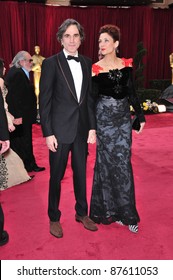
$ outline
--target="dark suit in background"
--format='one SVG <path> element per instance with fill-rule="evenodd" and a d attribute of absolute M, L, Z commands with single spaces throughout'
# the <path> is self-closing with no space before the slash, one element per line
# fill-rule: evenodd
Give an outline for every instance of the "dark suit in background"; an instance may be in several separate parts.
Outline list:
<path fill-rule="evenodd" d="M 0 123 L 0 140 L 2 141 L 9 140 L 9 136 L 8 125 L 5 111 L 4 106 L 4 101 L 2 95 L 1 88 L 0 90 L 0 120 L 1 118 Z"/>
<path fill-rule="evenodd" d="M 32 136 L 32 124 L 36 122 L 36 115 L 37 111 L 36 98 L 34 90 L 34 86 L 33 86 L 25 72 L 22 68 L 22 65 L 26 65 L 23 63 L 28 63 L 26 66 L 28 70 L 28 74 L 32 67 L 32 60 L 30 54 L 26 52 L 22 51 L 20 52 L 24 57 L 23 59 L 20 55 L 19 62 L 20 68 L 15 66 L 16 65 L 12 66 L 7 74 L 6 79 L 6 83 L 8 88 L 8 92 L 6 100 L 8 104 L 8 108 L 11 113 L 15 118 L 15 119 L 22 118 L 22 124 L 16 126 L 16 130 L 10 134 L 11 147 L 20 157 L 23 161 L 27 171 L 40 171 L 44 170 L 44 168 L 40 168 L 43 170 L 40 170 L 36 163 L 33 151 Z"/>

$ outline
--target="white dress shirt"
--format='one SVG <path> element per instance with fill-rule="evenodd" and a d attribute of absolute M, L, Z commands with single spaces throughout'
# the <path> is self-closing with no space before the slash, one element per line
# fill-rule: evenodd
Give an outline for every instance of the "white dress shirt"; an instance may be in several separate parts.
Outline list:
<path fill-rule="evenodd" d="M 22 66 L 22 69 L 25 73 L 29 80 L 30 80 L 29 72 L 24 68 Z"/>
<path fill-rule="evenodd" d="M 73 78 L 75 87 L 78 101 L 79 102 L 81 94 L 81 90 L 83 77 L 82 71 L 81 64 L 80 62 L 77 62 L 73 59 L 69 60 L 66 61 L 68 62 Z M 64 50 L 63 50 L 66 57 L 66 59 L 69 54 Z M 78 56 L 78 54 L 77 52 L 75 56 Z"/>

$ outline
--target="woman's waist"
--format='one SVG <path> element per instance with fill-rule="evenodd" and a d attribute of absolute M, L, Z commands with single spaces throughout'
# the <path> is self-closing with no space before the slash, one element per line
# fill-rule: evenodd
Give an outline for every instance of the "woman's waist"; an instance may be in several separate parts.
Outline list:
<path fill-rule="evenodd" d="M 130 110 L 130 106 L 129 103 L 128 98 L 124 97 L 126 98 L 116 99 L 110 96 L 99 95 L 101 96 L 98 99 L 96 109 L 97 107 L 97 112 L 99 111 L 103 112 L 104 111 L 114 114 L 120 112 L 128 112 Z"/>
<path fill-rule="evenodd" d="M 111 97 L 115 99 L 122 99 L 126 97 L 127 95 L 127 91 L 123 90 L 124 91 L 120 90 L 118 91 L 117 89 L 117 91 L 112 89 L 104 90 L 104 89 L 100 91 L 99 94 L 100 97 Z"/>
<path fill-rule="evenodd" d="M 118 97 L 120 98 L 110 95 L 99 94 L 98 99 L 98 103 L 99 101 L 110 102 L 116 104 L 122 103 L 126 102 L 124 103 L 128 102 L 128 98 L 125 96 L 121 95 L 121 97 Z"/>

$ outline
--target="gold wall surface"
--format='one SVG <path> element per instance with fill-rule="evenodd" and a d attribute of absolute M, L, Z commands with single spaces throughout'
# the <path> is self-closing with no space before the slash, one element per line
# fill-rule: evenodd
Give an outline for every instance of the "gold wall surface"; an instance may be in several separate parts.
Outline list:
<path fill-rule="evenodd" d="M 152 2 L 151 7 L 156 8 L 169 8 L 169 5 L 172 4 L 173 4 L 173 0 L 152 0 Z M 47 0 L 46 3 L 47 5 L 62 6 L 69 6 L 71 5 L 70 0 Z M 92 0 L 91 1 L 92 3 Z"/>
<path fill-rule="evenodd" d="M 173 0 L 152 0 L 153 4 L 152 5 L 153 8 L 169 8 L 169 5 L 172 4 L 173 4 Z"/>
<path fill-rule="evenodd" d="M 69 6 L 70 5 L 70 1 L 68 0 L 47 0 L 46 3 L 47 5 L 62 6 Z"/>

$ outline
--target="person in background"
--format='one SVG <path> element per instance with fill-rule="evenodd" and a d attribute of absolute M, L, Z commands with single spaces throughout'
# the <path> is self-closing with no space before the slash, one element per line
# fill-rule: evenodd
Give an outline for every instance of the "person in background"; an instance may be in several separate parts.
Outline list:
<path fill-rule="evenodd" d="M 50 168 L 49 195 L 48 212 L 50 223 L 50 233 L 57 238 L 63 237 L 63 230 L 60 222 L 61 212 L 59 208 L 61 189 L 61 184 L 66 168 L 69 154 L 71 151 L 71 161 L 73 172 L 73 180 L 75 197 L 76 201 L 75 208 L 76 213 L 75 218 L 77 222 L 81 222 L 86 229 L 93 231 L 98 230 L 95 224 L 88 216 L 88 206 L 86 196 L 86 171 L 87 149 L 87 143 L 95 143 L 96 138 L 95 129 L 94 101 L 91 95 L 91 60 L 87 57 L 79 54 L 78 50 L 84 38 L 84 31 L 82 26 L 74 19 L 66 19 L 59 28 L 57 34 L 57 38 L 63 48 L 61 52 L 44 60 L 42 66 L 42 72 L 40 82 L 39 106 L 41 123 L 43 134 L 46 139 L 47 146 L 49 150 Z"/>
<path fill-rule="evenodd" d="M 15 121 L 14 117 L 8 110 L 8 106 L 6 102 L 7 90 L 7 88 L 4 82 L 4 78 L 6 70 L 5 66 L 4 61 L 1 57 L 0 60 L 0 87 L 4 101 L 4 105 L 6 113 L 8 125 L 8 129 L 10 133 L 11 132 L 15 130 L 15 125 L 14 127 Z"/>
<path fill-rule="evenodd" d="M 0 156 L 0 190 L 4 190 L 8 188 L 19 184 L 28 181 L 32 179 L 34 175 L 30 176 L 28 174 L 24 167 L 23 161 L 20 158 L 10 147 L 4 154 Z M 6 69 L 4 64 L 4 60 L 0 58 L 0 87 L 4 101 L 4 105 L 8 123 L 8 128 L 9 132 L 13 132 L 15 129 L 15 125 L 14 127 L 15 121 L 14 117 L 8 110 L 8 106 L 6 102 L 7 89 L 4 82 L 4 77 Z"/>
<path fill-rule="evenodd" d="M 16 127 L 15 131 L 11 132 L 10 137 L 11 148 L 16 152 L 23 161 L 25 167 L 28 172 L 34 171 L 37 172 L 45 170 L 45 167 L 39 167 L 36 163 L 35 157 L 33 152 L 32 135 L 32 124 L 36 122 L 36 116 L 37 112 L 36 103 L 36 98 L 34 90 L 34 87 L 30 81 L 29 73 L 32 69 L 32 59 L 30 54 L 26 51 L 21 51 L 16 54 L 11 64 L 11 67 L 7 74 L 5 79 L 8 90 L 8 93 L 6 99 L 8 106 L 9 112 L 14 116 L 15 120 Z"/>
<path fill-rule="evenodd" d="M 170 66 L 172 70 L 172 86 L 173 84 L 173 54 L 172 52 L 169 56 L 170 64 Z"/>
<path fill-rule="evenodd" d="M 97 98 L 96 104 L 97 140 L 96 160 L 94 172 L 93 185 L 90 208 L 90 218 L 97 223 L 109 224 L 113 222 L 116 222 L 122 225 L 127 225 L 130 231 L 134 233 L 138 233 L 138 228 L 139 216 L 136 208 L 134 186 L 134 182 L 131 161 L 132 128 L 130 108 L 131 103 L 136 114 L 139 118 L 141 127 L 138 133 L 141 133 L 145 124 L 145 118 L 136 94 L 133 83 L 132 72 L 132 59 L 119 58 L 116 54 L 120 39 L 120 31 L 117 26 L 108 24 L 100 28 L 99 35 L 99 49 L 104 57 L 92 66 L 93 95 Z"/>
<path fill-rule="evenodd" d="M 0 156 L 9 149 L 10 144 L 9 140 L 9 136 L 7 120 L 5 111 L 4 107 L 3 96 L 2 98 L 1 88 L 0 91 L 0 114 L 1 118 L 0 125 Z M 6 244 L 9 240 L 9 237 L 8 232 L 4 230 L 4 213 L 1 204 L 0 205 L 0 246 L 2 246 Z"/>

